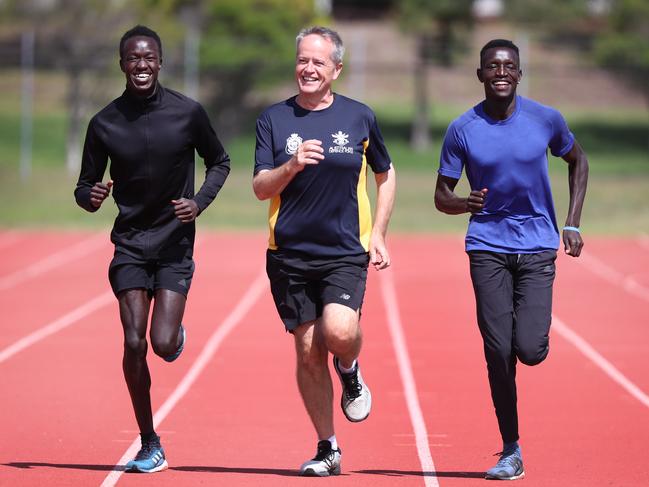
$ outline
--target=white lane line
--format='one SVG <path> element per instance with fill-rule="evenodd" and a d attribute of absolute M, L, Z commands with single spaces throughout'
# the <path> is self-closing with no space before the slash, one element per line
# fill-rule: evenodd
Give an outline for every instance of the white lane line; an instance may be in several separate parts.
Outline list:
<path fill-rule="evenodd" d="M 583 265 L 589 270 L 603 279 L 616 286 L 620 287 L 627 292 L 646 301 L 649 301 L 649 289 L 641 284 L 633 277 L 622 273 L 616 270 L 598 258 L 590 254 L 582 254 L 576 261 Z"/>
<path fill-rule="evenodd" d="M 153 420 L 154 428 L 157 428 L 176 405 L 185 395 L 228 335 L 241 321 L 268 287 L 267 279 L 265 271 L 258 276 L 232 311 L 215 330 L 208 340 L 189 370 L 172 393 L 154 415 Z M 102 482 L 101 487 L 113 487 L 117 482 L 123 473 L 123 465 L 136 455 L 140 447 L 140 440 L 137 436 L 130 446 L 117 462 L 114 468 Z"/>
<path fill-rule="evenodd" d="M 4 276 L 0 276 L 0 291 L 5 290 L 27 280 L 31 279 L 60 266 L 89 254 L 109 242 L 106 235 L 95 235 L 88 238 L 38 261 L 24 268 Z"/>
<path fill-rule="evenodd" d="M 428 442 L 429 437 L 420 405 L 413 372 L 400 317 L 396 292 L 392 274 L 393 270 L 383 270 L 381 274 L 380 282 L 383 299 L 392 340 L 397 358 L 406 401 L 415 437 L 415 441 L 426 487 L 439 487 L 435 467 L 431 454 Z"/>
<path fill-rule="evenodd" d="M 67 327 L 114 301 L 113 293 L 109 291 L 94 298 L 52 322 L 24 337 L 3 350 L 0 351 L 0 363 L 8 359 L 22 350 Z"/>
<path fill-rule="evenodd" d="M 573 345 L 614 381 L 645 406 L 649 408 L 649 396 L 630 380 L 611 363 L 598 352 L 584 339 L 553 314 L 552 330 L 556 331 L 566 340 Z"/>

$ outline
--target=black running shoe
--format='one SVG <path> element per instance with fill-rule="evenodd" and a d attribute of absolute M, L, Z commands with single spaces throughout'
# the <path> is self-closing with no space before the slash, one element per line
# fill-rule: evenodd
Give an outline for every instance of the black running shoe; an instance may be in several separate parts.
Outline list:
<path fill-rule="evenodd" d="M 341 472 L 340 461 L 341 463 L 341 451 L 339 448 L 334 450 L 328 440 L 322 440 L 318 442 L 316 456 L 302 465 L 300 469 L 300 475 L 304 476 L 319 477 L 327 477 L 333 475 L 339 475 Z"/>

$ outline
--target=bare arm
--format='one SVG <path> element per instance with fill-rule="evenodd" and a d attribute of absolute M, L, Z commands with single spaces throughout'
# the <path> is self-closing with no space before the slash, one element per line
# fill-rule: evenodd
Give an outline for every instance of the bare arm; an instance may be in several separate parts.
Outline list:
<path fill-rule="evenodd" d="M 585 153 L 577 141 L 575 140 L 572 148 L 563 158 L 569 165 L 569 187 L 570 197 L 568 213 L 564 226 L 579 228 L 581 215 L 587 187 L 588 175 L 589 169 L 587 157 Z M 584 244 L 579 232 L 571 230 L 563 230 L 562 237 L 566 254 L 577 258 L 580 254 Z"/>
<path fill-rule="evenodd" d="M 435 194 L 435 205 L 438 210 L 445 213 L 453 215 L 465 213 L 478 213 L 483 209 L 488 189 L 476 190 L 471 191 L 468 197 L 460 197 L 453 192 L 459 180 L 439 174 L 437 180 Z"/>
<path fill-rule="evenodd" d="M 303 170 L 308 165 L 317 165 L 319 161 L 324 159 L 322 144 L 319 140 L 312 139 L 304 142 L 299 146 L 297 151 L 290 160 L 280 166 L 270 170 L 260 170 L 253 178 L 253 190 L 256 196 L 259 200 L 263 200 L 271 198 L 280 194 L 296 175 Z"/>
<path fill-rule="evenodd" d="M 370 263 L 374 266 L 376 270 L 381 270 L 390 266 L 391 260 L 385 243 L 385 239 L 389 222 L 394 204 L 396 191 L 396 174 L 393 166 L 391 165 L 389 170 L 383 173 L 379 173 L 375 174 L 375 179 L 377 186 L 376 212 L 372 232 L 370 239 Z"/>

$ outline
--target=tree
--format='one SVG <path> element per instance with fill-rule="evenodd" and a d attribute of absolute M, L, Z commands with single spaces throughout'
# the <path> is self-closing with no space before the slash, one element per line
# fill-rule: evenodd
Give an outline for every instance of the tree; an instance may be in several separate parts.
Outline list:
<path fill-rule="evenodd" d="M 258 111 L 257 102 L 249 97 L 252 93 L 274 85 L 280 80 L 292 80 L 295 54 L 295 37 L 300 29 L 313 23 L 315 19 L 314 0 L 219 0 L 205 2 L 203 40 L 201 47 L 201 70 L 205 77 L 205 85 L 209 88 L 207 104 L 214 114 L 221 132 L 235 132 Z"/>
<path fill-rule="evenodd" d="M 200 33 L 200 64 L 202 101 L 213 116 L 220 134 L 225 137 L 238 133 L 260 109 L 251 95 L 282 80 L 291 79 L 295 49 L 295 36 L 300 29 L 314 23 L 317 14 L 314 0 L 139 0 L 145 5 L 155 6 L 158 17 L 180 18 L 186 29 Z"/>
<path fill-rule="evenodd" d="M 472 6 L 474 0 L 401 0 L 397 6 L 399 22 L 404 31 L 414 36 L 417 50 L 414 78 L 415 88 L 415 112 L 411 134 L 411 145 L 417 150 L 424 150 L 430 146 L 430 111 L 427 87 L 427 74 L 429 65 L 434 62 L 446 67 L 452 66 L 456 53 L 465 49 L 466 32 L 473 24 Z"/>
<path fill-rule="evenodd" d="M 544 41 L 567 43 L 579 48 L 600 66 L 613 70 L 630 84 L 640 89 L 649 104 L 649 18 L 649 3 L 645 0 L 611 0 L 596 2 L 585 0 L 506 0 L 507 14 L 510 19 L 535 29 L 544 31 Z"/>
<path fill-rule="evenodd" d="M 595 60 L 602 66 L 624 76 L 627 81 L 641 90 L 649 107 L 649 3 L 645 0 L 617 0 L 612 2 L 607 25 L 603 35 L 597 38 L 594 45 Z"/>
<path fill-rule="evenodd" d="M 55 0 L 48 2 L 41 2 L 34 0 L 13 1 L 6 2 L 3 11 L 5 19 L 30 27 L 35 31 L 37 51 L 36 55 L 38 67 L 56 70 L 62 69 L 66 73 L 68 81 L 66 100 L 69 112 L 66 142 L 66 167 L 69 174 L 78 173 L 80 167 L 82 122 L 84 111 L 84 104 L 87 99 L 82 83 L 83 73 L 106 69 L 109 60 L 115 62 L 116 45 L 114 41 L 131 17 L 130 11 L 125 8 L 122 2 L 95 0 Z"/>

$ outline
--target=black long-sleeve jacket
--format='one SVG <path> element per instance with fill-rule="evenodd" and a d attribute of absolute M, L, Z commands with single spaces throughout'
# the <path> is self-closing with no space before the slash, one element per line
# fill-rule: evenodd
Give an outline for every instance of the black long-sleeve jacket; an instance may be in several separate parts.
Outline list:
<path fill-rule="evenodd" d="M 137 257 L 153 259 L 176 253 L 179 246 L 192 250 L 195 233 L 195 222 L 183 224 L 176 218 L 171 200 L 180 198 L 195 199 L 200 213 L 213 201 L 228 175 L 230 168 L 230 160 L 211 125 L 206 113 L 200 104 L 175 91 L 165 88 L 158 84 L 155 94 L 147 99 L 141 99 L 126 91 L 92 118 L 87 129 L 80 175 L 75 192 L 76 202 L 90 213 L 97 210 L 90 202 L 90 192 L 95 183 L 101 182 L 110 158 L 110 177 L 113 181 L 113 196 L 119 210 L 110 238 L 118 250 Z M 205 182 L 194 196 L 195 149 L 204 160 L 206 168 Z"/>

